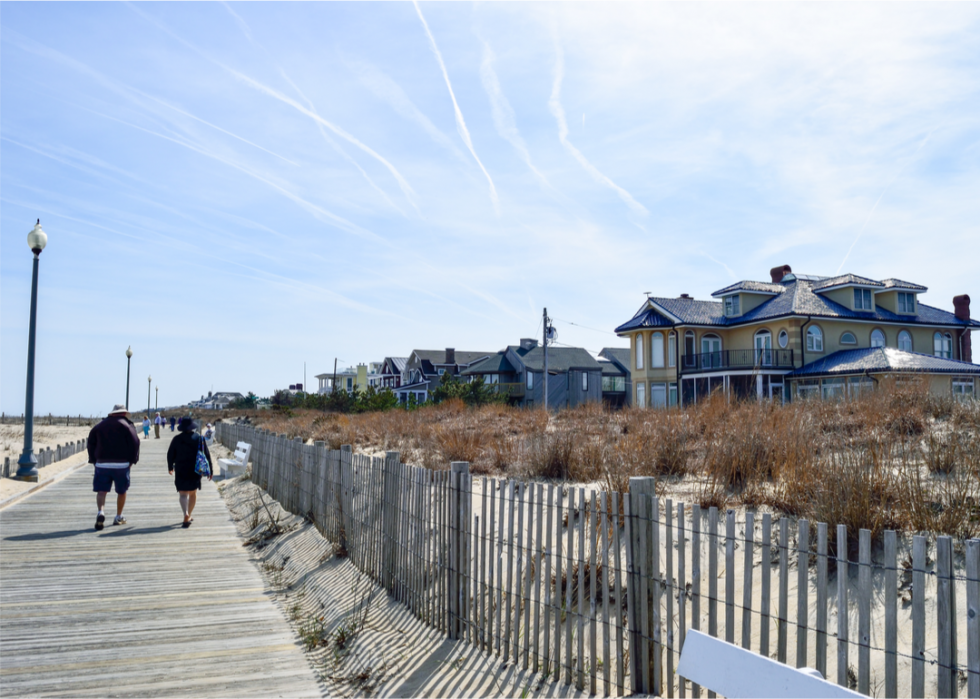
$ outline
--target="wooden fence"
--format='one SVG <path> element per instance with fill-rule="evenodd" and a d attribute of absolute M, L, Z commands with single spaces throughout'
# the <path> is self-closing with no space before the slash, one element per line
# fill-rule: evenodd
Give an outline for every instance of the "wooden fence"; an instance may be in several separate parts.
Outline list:
<path fill-rule="evenodd" d="M 251 443 L 252 480 L 293 513 L 309 517 L 325 537 L 427 625 L 548 678 L 607 696 L 646 693 L 672 697 L 701 696 L 703 691 L 674 672 L 687 630 L 695 628 L 796 667 L 812 667 L 831 680 L 873 696 L 980 696 L 980 541 L 915 536 L 908 540 L 889 530 L 875 543 L 869 531 L 849 532 L 843 527 L 745 512 L 745 517 L 656 498 L 653 478 L 631 478 L 629 494 L 607 493 L 578 487 L 471 476 L 467 463 L 455 462 L 443 472 L 402 464 L 396 451 L 382 458 L 353 454 L 348 446 L 336 451 L 245 425 L 217 423 L 217 439 L 231 449 L 239 440 Z"/>
<path fill-rule="evenodd" d="M 64 445 L 57 445 L 53 450 L 50 446 L 44 449 L 39 449 L 36 454 L 37 462 L 37 468 L 42 468 L 50 464 L 67 458 L 87 449 L 87 439 L 81 439 L 73 442 L 69 442 Z M 17 467 L 17 461 L 11 462 L 11 457 L 4 457 L 2 472 L 2 477 L 11 477 L 11 473 L 16 473 Z"/>

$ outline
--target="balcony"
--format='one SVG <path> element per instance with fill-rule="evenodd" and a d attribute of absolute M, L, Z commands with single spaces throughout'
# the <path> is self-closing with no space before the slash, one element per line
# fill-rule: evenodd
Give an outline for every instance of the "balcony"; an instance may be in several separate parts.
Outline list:
<path fill-rule="evenodd" d="M 682 356 L 680 364 L 681 374 L 701 373 L 728 370 L 758 370 L 781 369 L 789 370 L 794 369 L 793 350 L 771 349 L 740 349 L 738 350 L 726 350 Z"/>
<path fill-rule="evenodd" d="M 525 387 L 524 383 L 493 383 L 495 384 L 490 384 L 498 394 L 502 394 L 512 398 L 522 398 L 525 394 Z"/>

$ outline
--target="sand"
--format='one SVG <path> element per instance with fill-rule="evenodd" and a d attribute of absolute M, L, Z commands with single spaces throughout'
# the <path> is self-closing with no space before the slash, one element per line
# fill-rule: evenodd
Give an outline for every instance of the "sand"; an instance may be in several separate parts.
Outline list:
<path fill-rule="evenodd" d="M 0 504 L 39 485 L 48 482 L 78 466 L 87 462 L 87 453 L 83 451 L 72 456 L 39 469 L 38 483 L 18 481 L 11 478 L 0 478 Z M 87 426 L 41 425 L 34 427 L 34 453 L 47 447 L 51 448 L 88 437 L 91 427 Z M 16 462 L 23 450 L 24 429 L 23 425 L 1 425 L 0 430 L 0 464 L 5 456 L 11 459 L 11 475 L 17 472 Z"/>

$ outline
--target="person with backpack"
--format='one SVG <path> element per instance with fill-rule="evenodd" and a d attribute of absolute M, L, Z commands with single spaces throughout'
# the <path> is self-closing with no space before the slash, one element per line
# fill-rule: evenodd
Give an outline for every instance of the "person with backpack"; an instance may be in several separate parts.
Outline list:
<path fill-rule="evenodd" d="M 201 489 L 203 477 L 212 480 L 212 463 L 211 456 L 204 438 L 197 433 L 197 426 L 192 418 L 188 416 L 180 418 L 177 427 L 178 435 L 172 439 L 167 453 L 168 473 L 175 477 L 175 487 L 179 494 L 179 500 L 183 515 L 182 528 L 189 528 L 193 520 L 193 511 L 196 504 L 197 491 Z"/>

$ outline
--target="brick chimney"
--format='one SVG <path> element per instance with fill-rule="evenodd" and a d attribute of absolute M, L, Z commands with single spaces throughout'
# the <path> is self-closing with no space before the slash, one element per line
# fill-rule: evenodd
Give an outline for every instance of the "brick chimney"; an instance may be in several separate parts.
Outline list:
<path fill-rule="evenodd" d="M 954 313 L 955 317 L 960 320 L 966 321 L 970 320 L 970 297 L 965 294 L 953 297 Z M 971 331 L 967 329 L 960 330 L 960 358 L 964 361 L 972 363 L 972 354 Z"/>
<path fill-rule="evenodd" d="M 689 294 L 685 293 L 681 293 L 683 294 L 680 294 L 679 298 L 684 299 L 690 299 L 692 298 Z"/>
<path fill-rule="evenodd" d="M 793 269 L 788 265 L 781 265 L 771 269 L 770 274 L 772 283 L 780 283 L 785 275 L 791 273 Z"/>
<path fill-rule="evenodd" d="M 455 352 L 455 348 L 446 348 L 446 352 L 445 363 L 448 364 L 456 364 Z"/>

